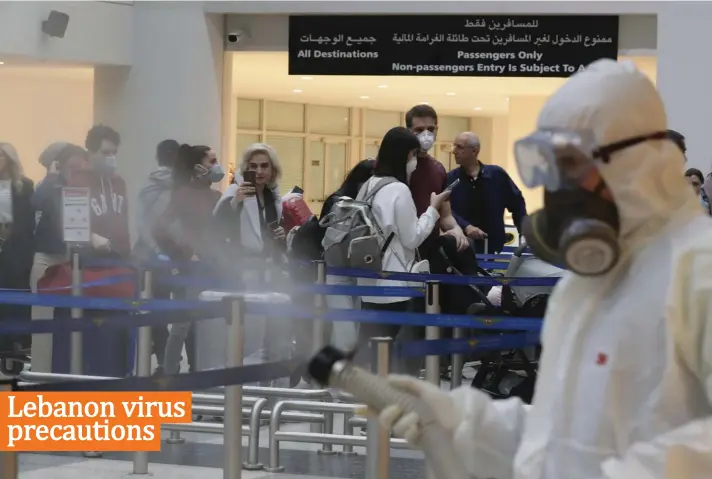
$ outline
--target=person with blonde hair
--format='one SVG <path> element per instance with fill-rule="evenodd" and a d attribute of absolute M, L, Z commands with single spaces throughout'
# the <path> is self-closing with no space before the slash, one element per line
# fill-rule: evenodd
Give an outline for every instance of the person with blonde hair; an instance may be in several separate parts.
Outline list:
<path fill-rule="evenodd" d="M 262 143 L 254 143 L 244 151 L 233 182 L 227 189 L 213 211 L 218 216 L 234 216 L 233 241 L 238 243 L 245 251 L 270 256 L 274 251 L 269 249 L 271 239 L 284 239 L 284 232 L 281 227 L 267 228 L 271 224 L 278 223 L 281 217 L 281 199 L 278 189 L 278 182 L 281 177 L 282 171 L 276 151 L 269 145 Z"/>
<path fill-rule="evenodd" d="M 241 257 L 246 261 L 252 261 L 256 258 L 263 258 L 264 264 L 244 263 L 239 266 L 246 289 L 257 291 L 280 276 L 279 269 L 285 258 L 285 233 L 280 223 L 282 212 L 282 205 L 278 185 L 282 172 L 277 153 L 270 145 L 263 143 L 254 143 L 245 149 L 238 165 L 234 181 L 225 191 L 215 208 L 214 213 L 226 228 L 230 244 L 237 246 Z M 291 350 L 291 335 L 288 326 L 271 319 L 262 321 L 251 321 L 246 327 L 246 355 L 255 355 L 258 361 L 283 359 L 286 351 Z M 252 349 L 252 345 L 261 345 Z"/>
<path fill-rule="evenodd" d="M 28 290 L 30 285 L 30 273 L 32 266 L 34 251 L 34 214 L 31 202 L 34 186 L 32 181 L 24 176 L 18 154 L 14 146 L 8 143 L 0 143 L 0 289 Z M 0 352 L 11 352 L 29 347 L 29 335 L 20 337 L 9 334 L 0 336 Z M 0 305 L 0 318 L 11 320 L 30 319 L 30 306 Z"/>

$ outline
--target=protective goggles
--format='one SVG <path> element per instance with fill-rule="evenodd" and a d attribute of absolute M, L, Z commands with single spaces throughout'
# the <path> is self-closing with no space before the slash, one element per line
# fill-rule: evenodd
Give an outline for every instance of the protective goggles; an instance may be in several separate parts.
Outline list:
<path fill-rule="evenodd" d="M 514 145 L 514 152 L 520 177 L 523 183 L 529 188 L 544 186 L 547 190 L 552 191 L 577 187 L 583 183 L 591 172 L 600 163 L 608 163 L 612 153 L 635 145 L 644 141 L 669 138 L 668 132 L 659 132 L 648 135 L 633 137 L 600 147 L 596 144 L 592 132 L 557 129 L 538 130 L 530 135 L 517 141 Z"/>

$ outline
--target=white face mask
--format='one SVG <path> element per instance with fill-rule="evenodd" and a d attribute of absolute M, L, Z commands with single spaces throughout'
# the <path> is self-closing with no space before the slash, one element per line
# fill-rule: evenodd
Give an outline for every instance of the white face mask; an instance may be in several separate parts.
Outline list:
<path fill-rule="evenodd" d="M 417 159 L 414 157 L 412 157 L 407 161 L 406 166 L 407 179 L 409 183 L 412 173 L 416 170 L 417 166 Z"/>
<path fill-rule="evenodd" d="M 417 136 L 420 142 L 422 150 L 427 152 L 432 148 L 435 141 L 435 136 L 433 132 L 427 130 L 418 134 Z"/>

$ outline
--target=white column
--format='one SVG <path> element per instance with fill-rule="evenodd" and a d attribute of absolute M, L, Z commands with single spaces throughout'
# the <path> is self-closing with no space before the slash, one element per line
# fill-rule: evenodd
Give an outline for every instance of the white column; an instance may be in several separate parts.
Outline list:
<path fill-rule="evenodd" d="M 94 115 L 95 123 L 104 123 L 115 128 L 123 136 L 118 158 L 120 172 L 127 182 L 131 215 L 135 213 L 135 198 L 148 173 L 156 168 L 155 153 L 156 144 L 169 137 L 183 143 L 208 145 L 220 153 L 222 149 L 223 62 L 223 20 L 221 15 L 205 15 L 201 2 L 136 2 L 132 8 L 134 12 L 132 67 L 96 67 L 95 72 L 95 94 Z"/>
<path fill-rule="evenodd" d="M 520 180 L 514 156 L 513 147 L 515 141 L 532 133 L 536 128 L 537 121 L 540 111 L 547 99 L 545 96 L 519 96 L 517 97 L 510 97 L 509 104 L 509 111 L 507 128 L 508 142 L 507 146 L 508 160 L 505 168 L 514 181 L 522 191 L 526 204 L 529 213 L 543 206 L 543 188 L 530 189 L 524 186 Z"/>
<path fill-rule="evenodd" d="M 709 91 L 712 80 L 712 29 L 709 24 L 709 20 L 712 16 L 712 3 L 704 2 L 658 2 L 657 85 L 665 102 L 670 127 L 686 136 L 688 163 L 686 167 L 697 167 L 706 175 L 712 168 L 712 155 L 709 148 L 709 140 L 711 129 L 712 96 Z"/>

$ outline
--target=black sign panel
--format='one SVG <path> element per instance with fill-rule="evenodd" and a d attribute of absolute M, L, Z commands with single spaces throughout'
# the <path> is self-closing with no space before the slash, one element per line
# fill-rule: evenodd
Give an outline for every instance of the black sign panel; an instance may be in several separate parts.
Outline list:
<path fill-rule="evenodd" d="M 369 16 L 358 16 L 291 16 L 289 28 L 289 73 L 320 75 L 400 75 L 455 76 L 545 77 L 567 77 L 599 58 L 618 58 L 618 16 Z"/>

